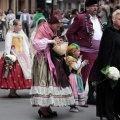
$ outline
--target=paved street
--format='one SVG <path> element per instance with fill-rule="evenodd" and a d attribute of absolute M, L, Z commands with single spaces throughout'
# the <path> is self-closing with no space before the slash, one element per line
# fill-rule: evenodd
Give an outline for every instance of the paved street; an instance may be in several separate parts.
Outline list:
<path fill-rule="evenodd" d="M 9 94 L 9 90 L 4 90 L 0 89 L 0 120 L 41 120 L 39 119 L 43 120 L 46 118 L 40 118 L 37 112 L 39 108 L 37 107 L 32 107 L 30 103 L 30 101 L 29 90 L 20 90 L 19 89 L 18 94 L 22 96 L 21 98 L 7 98 L 8 94 Z M 69 107 L 53 107 L 53 111 L 54 110 L 58 112 L 58 116 L 57 118 L 53 118 L 51 119 L 64 120 L 94 120 L 98 120 L 100 119 L 96 117 L 96 107 L 91 105 L 90 104 L 88 108 L 77 107 L 81 110 L 80 111 L 79 113 L 73 113 L 69 112 Z M 4 42 L 0 42 L 0 56 L 1 56 L 4 49 Z M 87 94 L 88 88 L 87 86 L 85 93 L 87 99 Z"/>
<path fill-rule="evenodd" d="M 18 94 L 22 96 L 22 98 L 7 98 L 7 96 L 9 92 L 9 90 L 0 90 L 0 120 L 39 120 L 39 119 L 43 120 L 43 118 L 39 118 L 39 116 L 37 112 L 39 108 L 37 107 L 33 107 L 30 105 L 30 101 L 29 90 L 24 90 L 18 91 Z M 95 106 L 89 105 L 89 108 L 87 108 L 77 107 L 81 110 L 80 111 L 79 113 L 73 113 L 69 112 L 69 107 L 53 107 L 53 111 L 54 110 L 58 112 L 58 116 L 57 119 L 60 120 L 91 120 L 98 120 L 100 119 L 95 116 Z M 53 118 L 51 119 L 55 119 L 57 118 Z"/>

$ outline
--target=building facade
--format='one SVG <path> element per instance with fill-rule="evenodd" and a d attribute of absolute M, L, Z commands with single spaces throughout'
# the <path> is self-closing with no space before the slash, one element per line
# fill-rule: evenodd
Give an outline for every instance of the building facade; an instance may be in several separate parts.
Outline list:
<path fill-rule="evenodd" d="M 83 10 L 84 8 L 84 4 L 85 0 L 0 0 L 0 9 L 5 10 L 3 11 L 7 11 L 10 7 L 12 9 L 15 14 L 19 11 L 22 11 L 25 7 L 28 11 L 29 12 L 36 10 L 38 8 L 49 10 L 58 8 L 62 10 L 71 10 L 77 8 L 78 8 L 80 12 L 82 8 Z M 113 0 L 115 1 L 115 5 L 116 5 L 120 4 L 120 0 Z M 102 3 L 109 0 L 100 0 L 100 4 L 104 4 Z"/>
<path fill-rule="evenodd" d="M 15 14 L 19 11 L 22 11 L 25 7 L 30 13 L 31 10 L 35 10 L 36 8 L 36 0 L 0 0 L 0 9 L 5 10 L 3 11 L 8 11 L 8 9 L 12 9 Z"/>
<path fill-rule="evenodd" d="M 57 8 L 58 8 L 64 11 L 67 10 L 71 10 L 76 8 L 80 11 L 84 10 L 85 5 L 84 7 L 85 0 L 58 0 L 57 3 Z M 99 5 L 105 4 L 104 3 L 104 2 L 111 1 L 113 0 L 100 0 L 99 1 Z M 120 0 L 114 0 L 115 1 L 113 5 L 114 6 L 120 4 Z"/>

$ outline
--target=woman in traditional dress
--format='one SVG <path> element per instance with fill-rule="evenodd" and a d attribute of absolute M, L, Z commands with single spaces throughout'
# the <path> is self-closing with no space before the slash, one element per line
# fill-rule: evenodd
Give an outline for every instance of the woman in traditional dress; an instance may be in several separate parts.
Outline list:
<path fill-rule="evenodd" d="M 31 102 L 32 106 L 39 106 L 40 108 L 38 111 L 40 117 L 42 116 L 46 118 L 51 118 L 49 117 L 57 116 L 57 112 L 56 111 L 52 111 L 51 106 L 63 106 L 74 105 L 74 98 L 72 94 L 72 89 L 71 89 L 68 77 L 66 74 L 64 67 L 65 67 L 65 62 L 63 58 L 63 56 L 61 56 L 55 53 L 52 49 L 53 45 L 60 41 L 58 37 L 54 38 L 54 36 L 57 36 L 57 32 L 62 26 L 61 20 L 62 18 L 60 14 L 53 14 L 49 23 L 47 22 L 42 23 L 42 24 L 38 29 L 33 41 L 33 45 L 36 51 L 36 52 L 33 63 L 33 71 L 32 80 L 33 80 L 31 89 L 30 93 L 32 97 L 31 98 Z"/>
<path fill-rule="evenodd" d="M 30 58 L 29 47 L 28 40 L 25 34 L 22 30 L 22 25 L 20 21 L 16 19 L 16 20 L 13 21 L 13 29 L 11 26 L 11 28 L 7 33 L 5 41 L 5 49 L 4 54 L 1 59 L 0 62 L 0 88 L 3 89 L 10 89 L 10 92 L 8 97 L 15 98 L 20 97 L 16 92 L 16 90 L 25 89 L 30 89 L 31 87 L 31 62 Z M 14 57 L 14 61 L 13 59 Z"/>
<path fill-rule="evenodd" d="M 36 23 L 36 27 L 33 31 L 30 38 L 30 54 L 32 61 L 33 61 L 35 53 L 35 51 L 33 47 L 32 42 L 34 38 L 39 27 L 42 23 L 48 21 L 43 17 L 42 17 L 38 19 Z"/>

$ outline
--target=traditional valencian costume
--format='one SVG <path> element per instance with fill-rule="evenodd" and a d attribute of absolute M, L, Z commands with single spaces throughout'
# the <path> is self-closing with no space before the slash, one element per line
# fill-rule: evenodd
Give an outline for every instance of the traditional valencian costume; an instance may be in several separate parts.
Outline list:
<path fill-rule="evenodd" d="M 53 52 L 52 48 L 52 44 L 48 44 L 52 42 L 52 39 L 55 34 L 53 32 L 50 28 L 49 24 L 46 22 L 44 22 L 38 29 L 34 39 L 33 41 L 33 45 L 36 51 L 36 54 L 34 58 L 33 68 L 33 72 L 32 79 L 33 81 L 30 93 L 32 97 L 31 100 L 32 107 L 33 106 L 47 107 L 50 106 L 62 106 L 73 105 L 74 103 L 74 98 L 72 94 L 72 89 L 71 89 L 68 77 L 65 72 L 64 65 L 65 67 L 65 62 L 63 58 L 54 52 Z M 51 20 L 50 24 L 57 24 L 60 22 L 55 18 L 53 17 Z"/>
<path fill-rule="evenodd" d="M 9 30 L 6 36 L 5 45 L 5 49 L 4 54 L 0 60 L 0 88 L 3 89 L 15 89 L 13 90 L 22 89 L 29 89 L 31 86 L 31 62 L 29 52 L 28 40 L 26 36 L 22 30 L 18 33 L 16 33 L 12 30 Z M 16 60 L 11 67 L 13 67 L 9 71 L 7 77 L 5 74 L 6 71 L 10 66 L 5 67 L 6 64 L 6 60 L 5 59 L 6 55 L 12 55 L 16 56 Z"/>
<path fill-rule="evenodd" d="M 33 61 L 35 53 L 35 49 L 33 47 L 32 42 L 36 34 L 37 30 L 39 27 L 39 26 L 42 22 L 46 22 L 47 20 L 43 17 L 42 17 L 38 18 L 38 20 L 36 22 L 36 27 L 33 31 L 30 38 L 30 53 L 32 61 Z"/>
<path fill-rule="evenodd" d="M 76 49 L 80 48 L 77 44 L 73 43 L 72 44 L 68 46 L 67 53 L 66 62 L 69 67 L 71 73 L 69 77 L 70 79 L 70 81 L 72 88 L 75 100 L 75 104 L 78 105 L 83 105 L 85 104 L 85 100 L 84 91 L 82 79 L 81 74 L 81 70 L 84 65 L 85 67 L 85 63 L 83 60 L 83 63 L 81 59 L 74 56 L 73 56 L 72 52 L 78 50 Z"/>

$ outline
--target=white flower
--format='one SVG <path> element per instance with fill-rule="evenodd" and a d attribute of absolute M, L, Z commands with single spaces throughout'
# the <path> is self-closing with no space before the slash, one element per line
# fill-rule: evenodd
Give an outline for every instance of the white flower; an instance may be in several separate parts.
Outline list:
<path fill-rule="evenodd" d="M 108 77 L 113 80 L 115 81 L 119 79 L 120 77 L 120 71 L 115 67 L 109 67 L 108 72 Z"/>
<path fill-rule="evenodd" d="M 16 61 L 16 56 L 12 55 L 7 55 L 5 56 L 9 58 L 14 62 Z"/>
<path fill-rule="evenodd" d="M 5 19 L 3 18 L 0 20 L 5 21 Z"/>

